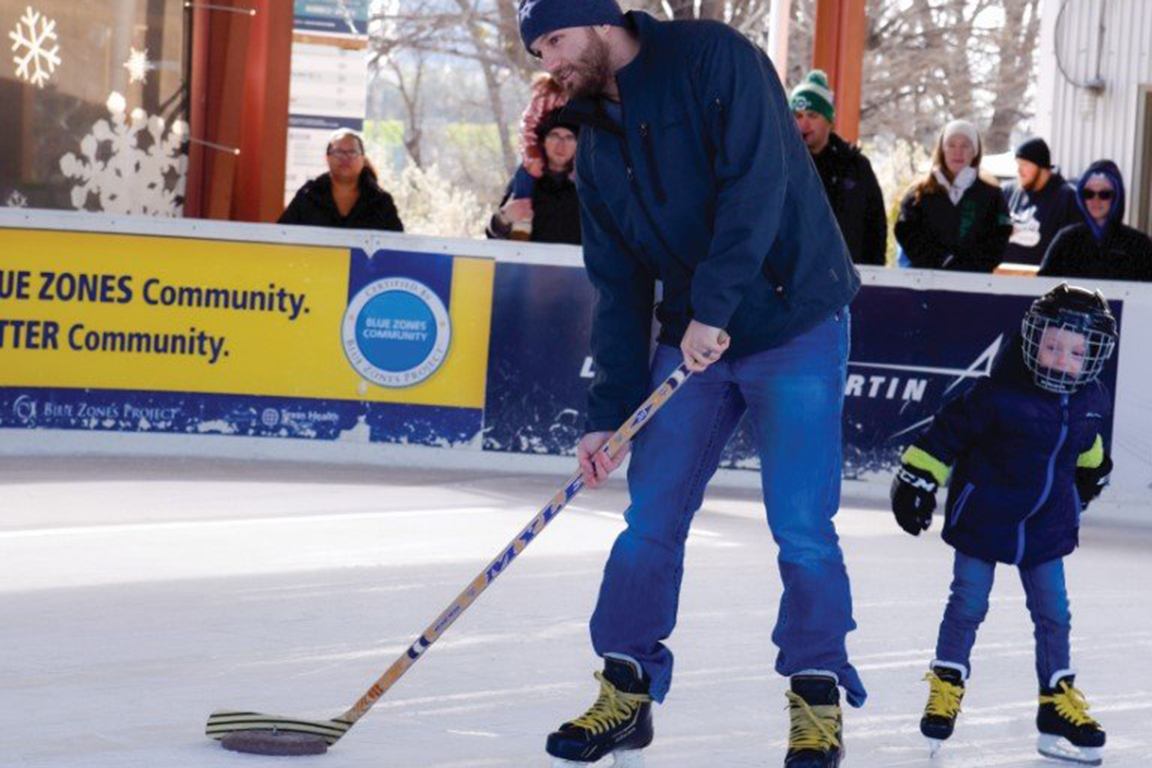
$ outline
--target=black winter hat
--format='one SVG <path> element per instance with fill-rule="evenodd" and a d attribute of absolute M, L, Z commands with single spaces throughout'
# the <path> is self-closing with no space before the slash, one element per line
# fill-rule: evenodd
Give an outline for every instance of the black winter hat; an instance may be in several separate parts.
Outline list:
<path fill-rule="evenodd" d="M 1026 160 L 1035 164 L 1041 168 L 1048 169 L 1052 169 L 1050 149 L 1046 142 L 1042 138 L 1036 137 L 1023 142 L 1016 148 L 1015 155 L 1016 158 Z"/>
<path fill-rule="evenodd" d="M 550 131 L 558 127 L 566 128 L 578 137 L 580 130 L 580 125 L 566 118 L 564 114 L 564 107 L 559 107 L 547 113 L 541 118 L 536 127 L 536 134 L 541 145 Z"/>

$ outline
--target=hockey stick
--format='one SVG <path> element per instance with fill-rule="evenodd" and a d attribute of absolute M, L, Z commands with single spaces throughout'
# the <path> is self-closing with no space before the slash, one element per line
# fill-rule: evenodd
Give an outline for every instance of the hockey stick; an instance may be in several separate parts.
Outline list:
<path fill-rule="evenodd" d="M 210 738 L 222 740 L 227 748 L 263 754 L 316 754 L 335 743 L 363 716 L 512 562 L 523 550 L 560 512 L 584 486 L 581 472 L 577 471 L 566 484 L 514 539 L 493 559 L 420 636 L 350 708 L 332 720 L 313 721 L 242 711 L 216 711 L 207 720 L 206 733 Z M 682 363 L 647 399 L 599 450 L 613 459 L 692 374 Z M 292 735 L 291 740 L 285 740 L 280 734 Z"/>

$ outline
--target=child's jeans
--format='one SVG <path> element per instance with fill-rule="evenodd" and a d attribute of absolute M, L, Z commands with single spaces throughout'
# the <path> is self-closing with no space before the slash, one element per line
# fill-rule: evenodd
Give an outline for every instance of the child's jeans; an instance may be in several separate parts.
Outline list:
<path fill-rule="evenodd" d="M 1041 686 L 1050 687 L 1055 673 L 1070 673 L 1070 632 L 1071 620 L 1062 559 L 1058 558 L 1029 568 L 1018 568 L 1026 596 L 1026 604 L 1033 620 L 1036 652 L 1036 672 Z M 977 630 L 987 613 L 996 564 L 966 555 L 956 550 L 951 594 L 940 626 L 935 660 L 962 666 L 970 674 L 970 653 L 975 641 Z"/>

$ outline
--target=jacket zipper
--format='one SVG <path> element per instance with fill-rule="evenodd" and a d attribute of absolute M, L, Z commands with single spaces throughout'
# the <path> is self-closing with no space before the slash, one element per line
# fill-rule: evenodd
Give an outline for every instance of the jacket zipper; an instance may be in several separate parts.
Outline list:
<path fill-rule="evenodd" d="M 724 105 L 720 97 L 714 98 L 714 106 L 717 112 L 717 116 L 719 131 L 719 140 L 717 148 L 717 154 L 722 162 L 727 162 L 726 148 L 725 144 L 726 126 L 726 121 Z"/>
<path fill-rule="evenodd" d="M 1018 525 L 1018 533 L 1017 552 L 1013 564 L 1018 565 L 1022 560 L 1025 549 L 1025 528 L 1027 521 L 1037 513 L 1047 500 L 1050 495 L 1054 479 L 1055 461 L 1066 439 L 1068 431 L 1068 395 L 1063 393 L 1060 397 L 1061 411 L 1061 429 L 1056 444 L 1048 460 L 1044 487 L 1040 496 L 1033 508 Z"/>
<path fill-rule="evenodd" d="M 658 203 L 662 204 L 666 202 L 666 195 L 661 180 L 659 168 L 656 159 L 649 126 L 647 122 L 642 122 L 639 127 L 641 136 L 654 186 L 655 195 Z"/>
<path fill-rule="evenodd" d="M 975 487 L 972 483 L 967 483 L 957 499 L 952 512 L 951 525 L 955 527 L 961 516 L 963 510 L 967 502 Z"/>
<path fill-rule="evenodd" d="M 626 174 L 638 204 L 648 224 L 669 257 L 679 261 L 675 251 L 671 248 L 664 235 L 654 220 L 648 207 L 645 203 L 639 183 L 636 177 L 627 139 L 627 122 L 623 97 L 620 101 L 622 130 L 619 138 L 624 156 L 626 167 Z"/>

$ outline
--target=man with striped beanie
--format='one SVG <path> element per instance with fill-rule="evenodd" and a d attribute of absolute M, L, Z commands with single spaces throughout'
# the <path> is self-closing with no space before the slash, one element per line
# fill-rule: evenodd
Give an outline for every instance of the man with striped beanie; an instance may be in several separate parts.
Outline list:
<path fill-rule="evenodd" d="M 855 264 L 885 265 L 887 240 L 887 218 L 882 193 L 869 161 L 856 146 L 850 145 L 833 131 L 835 119 L 835 97 L 822 70 L 812 70 L 791 92 L 790 103 L 799 131 L 812 156 L 824 186 L 830 203 Z"/>

